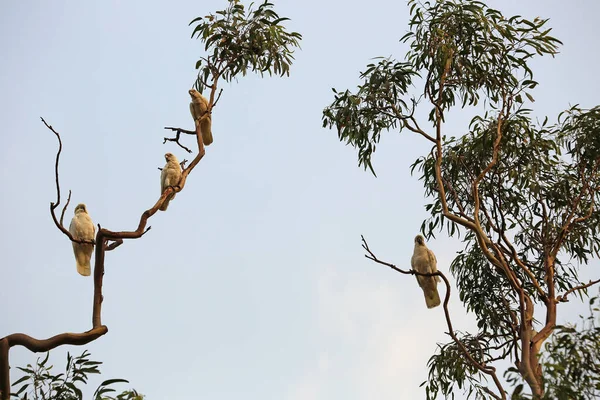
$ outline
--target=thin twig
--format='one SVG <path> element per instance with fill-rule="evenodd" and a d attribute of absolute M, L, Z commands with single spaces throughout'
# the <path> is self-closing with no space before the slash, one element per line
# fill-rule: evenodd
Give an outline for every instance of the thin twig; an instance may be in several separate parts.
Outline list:
<path fill-rule="evenodd" d="M 192 153 L 192 150 L 191 150 L 182 144 L 181 145 L 180 138 L 181 132 L 179 129 L 176 133 L 176 134 L 175 138 L 172 138 L 164 137 L 163 143 L 164 145 L 167 141 L 171 141 L 174 142 L 183 149 L 189 153 Z"/>
<path fill-rule="evenodd" d="M 556 301 L 557 302 L 568 302 L 568 295 L 569 295 L 576 291 L 586 289 L 598 283 L 600 283 L 600 279 L 593 281 L 590 280 L 587 284 L 583 284 L 572 288 L 570 289 L 562 295 L 557 296 Z"/>
<path fill-rule="evenodd" d="M 56 203 L 50 202 L 50 210 L 52 218 L 54 222 L 58 229 L 66 235 L 72 242 L 84 244 L 95 244 L 94 240 L 85 240 L 75 239 L 69 231 L 64 227 L 63 222 L 64 214 L 67 206 L 70 200 L 71 193 L 69 190 L 69 197 L 67 202 L 61 213 L 60 223 L 55 214 L 55 210 L 60 204 L 60 189 L 58 168 L 59 166 L 60 155 L 62 151 L 62 141 L 59 133 L 41 117 L 41 121 L 45 124 L 45 126 L 53 132 L 57 138 L 59 143 L 59 147 L 57 152 L 55 164 L 55 180 L 57 195 L 57 199 Z"/>
<path fill-rule="evenodd" d="M 121 239 L 120 239 L 113 241 L 110 245 L 106 245 L 105 243 L 105 251 L 109 251 L 113 250 L 123 244 L 123 240 Z"/>
<path fill-rule="evenodd" d="M 191 135 L 195 135 L 196 134 L 195 130 L 188 130 L 180 128 L 170 127 L 164 127 L 164 129 L 174 131 L 183 133 Z"/>
<path fill-rule="evenodd" d="M 216 107 L 217 104 L 220 98 L 223 91 L 223 89 L 221 88 L 218 95 L 210 109 L 212 112 L 212 108 Z"/>
<path fill-rule="evenodd" d="M 68 198 L 66 203 L 62 210 L 60 220 L 60 225 L 64 226 L 64 222 L 63 224 L 64 219 L 64 215 L 67 208 L 70 202 L 71 198 L 71 190 L 69 190 Z"/>

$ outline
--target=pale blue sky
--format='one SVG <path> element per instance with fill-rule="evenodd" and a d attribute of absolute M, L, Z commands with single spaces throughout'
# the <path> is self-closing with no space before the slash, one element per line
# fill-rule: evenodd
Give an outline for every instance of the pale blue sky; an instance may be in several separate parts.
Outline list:
<path fill-rule="evenodd" d="M 424 391 L 417 386 L 426 378 L 426 362 L 439 342 L 447 342 L 442 309 L 428 310 L 414 278 L 400 276 L 363 258 L 359 235 L 364 234 L 377 254 L 407 268 L 421 220 L 426 217 L 422 187 L 407 167 L 430 146 L 418 137 L 394 132 L 385 135 L 373 161 L 379 178 L 357 168 L 356 151 L 339 143 L 335 132 L 321 128 L 321 110 L 332 101 L 331 88 L 353 88 L 370 57 L 391 55 L 402 58 L 407 48 L 397 40 L 407 31 L 408 10 L 404 1 L 275 1 L 277 12 L 292 19 L 287 26 L 305 36 L 289 78 L 260 78 L 252 75 L 222 86 L 225 92 L 213 114 L 214 143 L 167 211 L 151 219 L 152 230 L 142 239 L 130 242 L 107 254 L 103 314 L 109 333 L 87 347 L 95 359 L 103 361 L 103 376 L 90 382 L 92 390 L 101 379 L 124 378 L 150 399 L 240 399 L 331 400 L 424 398 Z M 165 126 L 192 127 L 187 91 L 195 78 L 194 64 L 202 50 L 200 41 L 190 40 L 189 20 L 225 7 L 226 1 L 1 1 L 0 10 L 0 120 L 2 124 L 0 183 L 5 190 L 0 202 L 2 229 L 0 277 L 0 336 L 21 331 L 42 339 L 64 331 L 81 332 L 91 328 L 92 279 L 77 275 L 69 240 L 54 227 L 47 209 L 55 198 L 53 168 L 57 142 L 38 118 L 42 116 L 62 134 L 64 148 L 60 170 L 63 193 L 73 190 L 73 204 L 85 202 L 94 221 L 111 230 L 134 229 L 142 211 L 154 204 L 159 195 L 159 170 L 167 150 L 184 159 L 185 153 L 173 144 L 161 145 Z M 508 14 L 548 17 L 555 36 L 565 42 L 558 57 L 535 60 L 534 73 L 541 85 L 534 91 L 536 114 L 553 116 L 573 103 L 588 107 L 598 104 L 598 1 L 498 1 L 490 3 Z M 442 236 L 430 243 L 444 272 L 461 245 Z M 459 111 L 450 115 L 448 134 L 459 134 L 473 114 Z M 33 363 L 36 356 L 21 348 L 11 349 L 12 366 Z M 474 326 L 454 297 L 455 328 L 464 330 Z M 62 369 L 66 347 L 54 351 L 53 362 Z M 583 308 L 574 303 L 558 308 L 574 315 Z M 78 355 L 84 348 L 70 347 Z"/>

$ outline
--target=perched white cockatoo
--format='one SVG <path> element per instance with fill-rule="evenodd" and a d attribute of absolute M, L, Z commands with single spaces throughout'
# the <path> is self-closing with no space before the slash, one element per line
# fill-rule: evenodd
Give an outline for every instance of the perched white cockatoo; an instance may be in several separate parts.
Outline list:
<path fill-rule="evenodd" d="M 417 235 L 414 240 L 415 243 L 413 255 L 411 259 L 411 265 L 414 270 L 421 273 L 432 273 L 437 272 L 437 261 L 433 252 L 425 246 L 425 241 L 423 236 Z M 433 308 L 440 305 L 440 298 L 437 288 L 437 284 L 440 280 L 439 276 L 433 276 L 429 277 L 416 275 L 417 280 L 423 291 L 427 307 L 428 308 Z"/>
<path fill-rule="evenodd" d="M 206 112 L 208 108 L 208 100 L 197 91 L 193 89 L 189 89 L 189 93 L 193 101 L 190 104 L 190 111 L 193 118 L 195 122 L 195 126 L 197 126 L 199 120 Z M 210 114 L 200 122 L 201 129 L 203 142 L 205 146 L 210 145 L 213 141 L 212 131 L 211 124 L 211 116 Z"/>
<path fill-rule="evenodd" d="M 74 239 L 83 240 L 94 240 L 95 234 L 95 227 L 93 222 L 87 211 L 86 205 L 81 203 L 76 206 L 74 213 L 75 214 L 70 223 L 69 230 Z M 91 267 L 90 262 L 94 248 L 94 244 L 80 243 L 72 242 L 73 250 L 75 256 L 77 269 L 78 273 L 84 276 L 88 276 L 91 275 Z"/>
<path fill-rule="evenodd" d="M 166 153 L 165 155 L 166 163 L 164 167 L 161 172 L 161 194 L 170 186 L 174 186 L 178 184 L 181 177 L 181 167 L 179 163 L 177 158 L 171 153 Z M 170 201 L 175 197 L 175 193 L 171 193 L 166 199 L 163 204 L 160 208 L 161 211 L 166 211 L 168 207 Z"/>

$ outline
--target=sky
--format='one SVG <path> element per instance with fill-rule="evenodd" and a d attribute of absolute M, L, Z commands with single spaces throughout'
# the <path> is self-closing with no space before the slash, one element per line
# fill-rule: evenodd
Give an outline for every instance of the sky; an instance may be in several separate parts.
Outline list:
<path fill-rule="evenodd" d="M 289 78 L 262 78 L 251 74 L 221 86 L 224 92 L 212 115 L 214 142 L 165 213 L 158 213 L 149 221 L 152 228 L 142 239 L 130 241 L 106 255 L 103 318 L 108 334 L 84 347 L 63 347 L 52 351 L 51 362 L 63 369 L 66 351 L 79 355 L 85 348 L 104 365 L 85 391 L 89 396 L 102 379 L 126 378 L 132 386 L 151 399 L 190 399 L 377 400 L 423 398 L 428 359 L 440 343 L 449 341 L 441 307 L 428 311 L 414 277 L 399 275 L 362 257 L 361 233 L 378 256 L 407 269 L 421 222 L 427 216 L 422 186 L 408 166 L 430 148 L 420 136 L 395 132 L 385 134 L 373 159 L 378 178 L 358 167 L 356 150 L 339 142 L 335 131 L 321 128 L 322 109 L 334 99 L 330 88 L 355 88 L 359 72 L 376 56 L 402 57 L 408 48 L 397 40 L 407 31 L 408 11 L 405 1 L 274 1 L 276 12 L 291 19 L 286 26 L 304 36 Z M 63 332 L 82 332 L 91 328 L 93 280 L 77 275 L 70 242 L 52 223 L 48 204 L 56 198 L 53 167 L 58 141 L 40 121 L 41 116 L 61 134 L 64 146 L 59 170 L 63 197 L 72 189 L 72 202 L 64 221 L 67 226 L 76 204 L 84 201 L 94 222 L 114 231 L 135 229 L 142 212 L 158 200 L 160 171 L 166 151 L 191 160 L 174 143 L 162 144 L 166 125 L 192 129 L 188 91 L 195 78 L 194 66 L 204 46 L 191 38 L 190 20 L 226 7 L 226 0 L 106 1 L 0 1 L 0 118 L 2 122 L 0 219 L 2 226 L 0 277 L 0 337 L 19 331 L 41 339 Z M 599 1 L 494 1 L 488 3 L 507 14 L 549 18 L 553 33 L 564 43 L 558 56 L 535 59 L 532 64 L 539 86 L 534 90 L 535 114 L 555 120 L 557 114 L 575 103 L 587 108 L 598 104 L 597 20 Z M 444 273 L 462 244 L 441 234 L 427 244 L 437 254 L 438 266 Z M 454 294 L 450 304 L 454 325 L 460 331 L 475 327 Z M 474 114 L 457 110 L 449 116 L 447 133 L 459 135 Z M 34 363 L 37 355 L 17 346 L 10 353 L 12 367 Z M 586 311 L 575 299 L 559 308 L 559 319 Z M 598 276 L 598 261 L 582 267 L 582 278 Z"/>

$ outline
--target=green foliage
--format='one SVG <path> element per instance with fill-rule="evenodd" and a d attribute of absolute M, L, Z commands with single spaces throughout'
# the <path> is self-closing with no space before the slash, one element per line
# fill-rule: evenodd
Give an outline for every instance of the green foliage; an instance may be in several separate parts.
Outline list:
<path fill-rule="evenodd" d="M 228 0 L 229 6 L 224 10 L 202 17 L 195 18 L 190 24 L 197 23 L 192 33 L 192 38 L 196 37 L 204 42 L 204 51 L 208 54 L 197 61 L 196 67 L 199 71 L 196 86 L 197 90 L 202 92 L 203 88 L 211 85 L 208 80 L 211 75 L 215 81 L 220 76 L 226 81 L 232 80 L 239 74 L 246 75 L 247 71 L 258 72 L 261 76 L 266 72 L 282 76 L 289 75 L 289 69 L 293 59 L 293 48 L 298 46 L 302 36 L 296 32 L 289 32 L 283 27 L 282 23 L 290 18 L 280 17 L 273 9 L 273 4 L 266 1 L 259 6 L 256 10 L 252 10 L 252 3 L 247 11 L 239 0 Z"/>
<path fill-rule="evenodd" d="M 482 360 L 487 361 L 500 354 L 509 352 L 513 349 L 514 343 L 511 339 L 517 329 L 516 317 L 517 309 L 515 305 L 516 299 L 506 280 L 501 278 L 502 272 L 495 269 L 489 268 L 487 261 L 477 246 L 472 246 L 466 251 L 460 251 L 450 266 L 452 274 L 456 277 L 456 283 L 458 288 L 460 300 L 464 303 L 468 311 L 475 312 L 479 331 L 478 338 L 486 343 L 480 347 L 485 351 Z"/>
<path fill-rule="evenodd" d="M 73 357 L 67 352 L 67 361 L 65 372 L 54 375 L 50 372 L 54 366 L 47 366 L 49 352 L 41 361 L 38 357 L 35 367 L 29 364 L 25 368 L 16 367 L 26 374 L 13 383 L 12 387 L 21 386 L 15 393 L 11 393 L 11 397 L 23 400 L 80 400 L 84 397 L 78 384 L 87 384 L 89 374 L 100 374 L 98 367 L 103 363 L 89 359 L 90 354 L 85 350 L 80 356 Z M 117 383 L 129 383 L 123 379 L 110 379 L 101 383 L 93 395 L 94 400 L 141 400 L 145 397 L 134 390 L 125 391 L 113 397 L 115 390 L 111 386 Z"/>
<path fill-rule="evenodd" d="M 411 12 L 410 31 L 401 40 L 409 43 L 410 49 L 404 63 L 386 58 L 377 65 L 371 63 L 360 76 L 364 81 L 355 95 L 348 91 L 336 93 L 334 101 L 323 113 L 323 126 L 336 127 L 341 140 L 358 148 L 359 154 L 359 164 L 372 170 L 371 157 L 382 130 L 407 128 L 406 121 L 414 121 L 413 115 L 414 107 L 422 99 L 408 94 L 407 90 L 416 76 L 426 77 L 423 93 L 437 104 L 430 112 L 429 120 L 433 122 L 436 109 L 442 113 L 460 101 L 461 106 L 476 105 L 483 93 L 490 106 L 494 107 L 510 94 L 516 103 L 523 103 L 522 93 L 532 100 L 531 95 L 524 90 L 536 87 L 532 72 L 527 65 L 527 61 L 536 54 L 556 54 L 559 41 L 548 35 L 550 29 L 543 29 L 547 20 L 536 19 L 529 21 L 520 17 L 504 18 L 499 11 L 489 8 L 483 3 L 472 1 L 443 1 L 418 3 L 410 0 Z M 442 76 L 444 81 L 443 90 L 439 90 Z"/>
<path fill-rule="evenodd" d="M 427 400 L 435 400 L 440 393 L 447 398 L 455 399 L 455 395 L 459 390 L 464 392 L 469 396 L 473 394 L 480 396 L 479 398 L 484 398 L 487 393 L 484 385 L 486 382 L 486 376 L 478 371 L 474 366 L 463 357 L 463 353 L 455 342 L 442 345 L 438 345 L 438 351 L 430 359 L 428 363 L 429 371 L 428 380 L 420 385 L 422 386 L 426 384 L 426 396 Z M 483 350 L 480 339 L 464 333 L 461 337 L 462 342 L 476 358 L 479 363 L 483 358 Z"/>
<path fill-rule="evenodd" d="M 594 305 L 600 298 L 595 297 L 590 300 L 590 315 L 586 317 L 580 316 L 581 320 L 579 326 L 573 325 L 559 326 L 555 332 L 550 342 L 546 344 L 542 359 L 545 372 L 544 378 L 545 382 L 547 399 L 580 399 L 591 400 L 600 398 L 600 308 Z"/>
<path fill-rule="evenodd" d="M 548 336 L 535 339 L 541 324 L 533 318 L 533 308 L 538 305 L 552 319 L 552 306 L 567 292 L 583 297 L 588 295 L 578 276 L 579 266 L 600 255 L 600 119 L 600 106 L 585 109 L 575 106 L 560 114 L 555 123 L 533 121 L 526 106 L 534 101 L 530 91 L 538 85 L 528 64 L 535 55 L 555 55 L 560 41 L 550 36 L 545 19 L 528 20 L 520 16 L 507 18 L 482 2 L 465 0 L 410 1 L 410 31 L 400 40 L 410 46 L 405 60 L 379 59 L 360 74 L 361 82 L 356 92 L 334 90 L 334 100 L 323 112 L 323 126 L 337 129 L 339 140 L 358 148 L 358 164 L 373 171 L 372 156 L 383 131 L 410 131 L 435 144 L 431 153 L 417 159 L 411 167 L 411 173 L 418 173 L 430 202 L 425 206 L 430 215 L 420 228 L 427 239 L 444 230 L 451 236 L 461 236 L 466 246 L 451 263 L 461 301 L 477 317 L 478 333 L 461 335 L 461 341 L 472 357 L 487 368 L 497 360 L 508 360 L 522 366 L 524 351 L 521 336 L 525 331 L 530 339 L 527 347 L 539 344 Z M 545 351 L 539 370 L 534 357 L 526 360 L 528 368 L 508 368 L 505 376 L 513 388 L 512 399 L 531 398 L 533 391 L 545 384 L 547 398 L 594 398 L 600 386 L 600 374 L 595 366 L 584 371 L 583 363 L 598 363 L 600 328 L 590 322 L 582 328 L 559 327 Z M 464 390 L 468 397 L 493 398 L 507 394 L 497 383 L 493 395 L 485 381 L 486 375 L 470 362 L 455 341 L 441 346 L 429 362 L 429 377 L 425 387 L 428 398 L 453 397 L 456 388 Z M 468 130 L 459 137 L 446 137 L 443 130 L 446 114 L 454 107 L 465 108 L 478 105 L 485 111 L 472 118 Z M 418 124 L 414 110 L 424 105 L 428 114 L 428 123 Z M 417 96 L 408 89 L 421 84 L 416 90 Z M 552 332 L 553 323 L 548 323 L 546 332 Z M 580 392 L 589 397 L 575 396 Z"/>
<path fill-rule="evenodd" d="M 418 70 L 425 70 L 429 74 L 425 90 L 430 96 L 441 99 L 441 108 L 446 109 L 455 104 L 458 98 L 463 104 L 477 104 L 482 91 L 490 102 L 499 102 L 507 93 L 524 88 L 533 88 L 538 83 L 531 81 L 533 74 L 526 62 L 536 54 L 556 54 L 558 40 L 548 35 L 551 29 L 544 29 L 547 20 L 536 18 L 531 22 L 517 15 L 507 19 L 499 11 L 487 7 L 485 3 L 476 1 L 460 1 L 456 0 L 427 2 L 421 3 L 415 0 L 410 0 L 409 4 L 411 8 L 410 30 L 401 40 L 410 43 L 410 50 L 407 55 L 408 61 Z M 444 89 L 440 92 L 443 80 Z"/>
<path fill-rule="evenodd" d="M 360 78 L 364 80 L 357 93 L 353 95 L 350 91 L 338 92 L 332 89 L 335 94 L 335 100 L 333 104 L 324 110 L 323 126 L 337 126 L 339 139 L 358 148 L 359 152 L 359 166 L 363 165 L 375 174 L 371 162 L 371 155 L 375 150 L 375 144 L 379 142 L 381 131 L 403 127 L 401 121 L 411 112 L 414 101 L 408 103 L 403 99 L 417 74 L 408 63 L 395 62 L 389 59 L 380 59 L 378 63 L 368 65 L 366 71 L 360 74 Z"/>
<path fill-rule="evenodd" d="M 544 284 L 543 262 L 549 248 L 562 244 L 562 257 L 557 258 L 556 287 L 565 291 L 580 283 L 571 260 L 585 263 L 600 250 L 600 211 L 591 209 L 592 205 L 600 202 L 600 177 L 597 173 L 598 157 L 592 161 L 593 149 L 599 142 L 600 108 L 585 110 L 573 108 L 568 111 L 566 121 L 552 126 L 533 126 L 526 110 L 518 110 L 503 124 L 498 161 L 479 182 L 480 208 L 483 212 L 479 219 L 483 228 L 490 238 L 499 232 L 512 233 L 518 256 L 530 269 L 538 281 Z M 474 117 L 470 132 L 459 139 L 451 138 L 444 143 L 442 167 L 445 184 L 452 194 L 446 200 L 451 211 L 471 215 L 475 212 L 471 184 L 491 162 L 493 143 L 497 136 L 497 122 L 493 119 Z M 428 238 L 438 229 L 447 228 L 451 235 L 457 228 L 441 214 L 441 200 L 437 197 L 427 206 L 433 216 L 422 225 L 422 230 Z M 412 166 L 420 170 L 427 196 L 437 195 L 437 185 L 434 171 L 435 158 L 430 155 L 418 159 Z M 583 219 L 573 227 L 564 241 L 563 230 L 566 216 Z M 458 272 L 457 262 L 475 264 L 474 258 L 468 260 L 463 255 L 452 263 Z M 464 238 L 471 246 L 479 247 L 473 235 Z M 577 120 L 595 126 L 595 133 L 586 126 L 578 125 Z M 534 286 L 525 285 L 530 295 L 537 296 Z M 488 262 L 479 256 L 478 261 L 483 263 L 482 270 Z M 520 268 L 513 268 L 521 275 Z"/>

